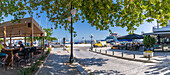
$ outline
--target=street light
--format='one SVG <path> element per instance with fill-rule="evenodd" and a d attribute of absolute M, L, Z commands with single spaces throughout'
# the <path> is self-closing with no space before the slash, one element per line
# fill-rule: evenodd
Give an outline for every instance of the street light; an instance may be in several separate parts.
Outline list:
<path fill-rule="evenodd" d="M 72 5 L 72 1 L 71 4 L 71 16 L 70 16 L 66 19 L 69 21 L 71 21 L 71 51 L 70 58 L 69 62 L 72 63 L 74 62 L 73 55 L 73 34 L 72 36 L 73 31 L 73 29 L 72 31 L 73 27 L 72 24 L 73 26 L 72 20 L 72 16 L 76 14 L 76 9 L 73 9 Z"/>
<path fill-rule="evenodd" d="M 92 34 L 90 35 L 91 41 L 91 50 L 93 50 L 92 44 L 92 40 L 93 36 Z"/>

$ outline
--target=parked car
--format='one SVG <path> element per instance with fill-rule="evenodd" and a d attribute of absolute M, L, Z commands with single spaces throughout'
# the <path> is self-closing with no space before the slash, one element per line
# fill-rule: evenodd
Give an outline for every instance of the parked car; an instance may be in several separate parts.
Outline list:
<path fill-rule="evenodd" d="M 107 46 L 107 42 L 105 41 L 99 41 L 92 46 L 97 47 L 106 47 Z"/>

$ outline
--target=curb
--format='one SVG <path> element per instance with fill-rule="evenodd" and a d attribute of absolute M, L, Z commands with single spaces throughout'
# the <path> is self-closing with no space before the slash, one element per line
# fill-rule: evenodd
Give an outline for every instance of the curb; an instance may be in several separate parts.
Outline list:
<path fill-rule="evenodd" d="M 110 55 L 103 53 L 93 51 L 89 50 L 91 52 L 92 52 L 104 55 L 114 57 L 127 60 L 135 61 L 147 63 L 157 63 L 159 62 L 154 62 L 149 60 L 145 60 L 137 59 L 129 58 L 118 56 Z"/>
<path fill-rule="evenodd" d="M 77 69 L 80 73 L 82 75 L 90 75 L 82 66 L 79 62 L 80 61 L 77 62 L 76 60 L 79 60 L 77 58 L 73 58 L 76 59 L 74 60 L 74 64 L 77 68 Z"/>
<path fill-rule="evenodd" d="M 40 66 L 40 67 L 36 73 L 34 74 L 37 75 L 38 75 L 39 72 L 43 66 L 43 64 L 48 60 L 46 59 L 50 56 L 50 52 L 47 57 L 46 57 L 44 61 Z"/>
<path fill-rule="evenodd" d="M 81 63 L 78 59 L 79 58 L 74 57 L 74 58 L 84 69 L 88 74 L 89 75 L 94 75 L 90 69 L 86 69 L 85 65 Z"/>
<path fill-rule="evenodd" d="M 82 67 L 82 63 L 81 65 L 80 63 L 76 57 L 74 57 L 74 63 L 72 64 L 74 64 L 81 75 L 91 75 L 87 72 L 89 71 L 87 71 Z M 67 51 L 66 49 L 67 53 L 69 53 L 68 49 Z"/>

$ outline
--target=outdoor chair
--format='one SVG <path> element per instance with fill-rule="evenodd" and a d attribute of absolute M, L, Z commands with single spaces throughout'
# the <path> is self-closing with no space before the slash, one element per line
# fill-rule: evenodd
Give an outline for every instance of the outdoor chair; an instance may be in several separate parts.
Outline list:
<path fill-rule="evenodd" d="M 5 56 L 0 56 L 0 63 L 2 66 L 3 68 L 4 66 L 4 70 L 7 70 L 7 64 L 2 64 L 3 60 L 1 60 L 5 58 Z"/>
<path fill-rule="evenodd" d="M 37 54 L 44 53 L 44 49 L 41 47 L 37 47 L 36 52 Z"/>
<path fill-rule="evenodd" d="M 33 53 L 33 55 L 36 55 L 36 47 L 32 47 L 30 50 L 30 53 Z"/>
<path fill-rule="evenodd" d="M 36 56 L 36 47 L 31 47 L 29 53 L 30 58 L 32 61 L 35 54 Z"/>
<path fill-rule="evenodd" d="M 17 54 L 21 57 L 22 57 L 23 61 L 18 62 L 17 63 L 17 67 L 19 62 L 20 64 L 20 66 L 22 62 L 24 62 L 26 66 L 26 64 L 27 64 L 30 57 L 29 55 L 30 53 L 29 54 L 30 49 L 29 48 L 25 48 L 25 49 Z"/>
<path fill-rule="evenodd" d="M 0 63 L 2 66 L 3 67 L 4 65 L 4 69 L 7 70 L 7 64 L 5 63 L 6 64 L 2 64 L 3 62 L 3 58 L 4 60 L 5 56 L 0 56 Z M 6 51 L 2 49 L 1 51 L 2 53 L 6 53 Z"/>

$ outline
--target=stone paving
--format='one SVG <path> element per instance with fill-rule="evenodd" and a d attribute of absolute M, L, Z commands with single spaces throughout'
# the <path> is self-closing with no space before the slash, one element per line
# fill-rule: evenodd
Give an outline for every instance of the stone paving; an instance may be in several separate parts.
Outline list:
<path fill-rule="evenodd" d="M 103 55 L 87 51 L 75 51 L 75 57 L 79 58 L 78 59 L 86 68 L 87 69 L 91 70 L 91 72 L 97 75 L 127 75 L 125 74 L 132 75 L 144 75 L 144 71 L 142 70 L 146 70 L 145 66 L 147 65 L 145 63 L 137 62 L 121 59 L 116 58 Z"/>
<path fill-rule="evenodd" d="M 38 75 L 80 75 L 77 69 L 74 65 L 70 65 L 66 64 L 68 62 L 69 58 L 69 54 L 65 51 L 64 51 L 61 49 L 53 49 L 51 52 L 50 56 L 48 57 L 46 63 L 45 61 L 44 65 L 39 72 Z"/>
<path fill-rule="evenodd" d="M 169 53 L 165 53 L 164 55 L 161 53 L 157 55 L 157 57 L 161 57 L 165 59 L 160 60 L 163 62 L 157 63 L 146 63 L 133 61 L 121 59 L 104 55 L 99 54 L 87 51 L 89 50 L 87 49 L 82 50 L 82 48 L 80 48 L 75 50 L 74 51 L 75 56 L 80 62 L 82 64 L 86 67 L 86 69 L 90 70 L 91 72 L 97 75 L 170 75 L 170 57 Z"/>

